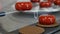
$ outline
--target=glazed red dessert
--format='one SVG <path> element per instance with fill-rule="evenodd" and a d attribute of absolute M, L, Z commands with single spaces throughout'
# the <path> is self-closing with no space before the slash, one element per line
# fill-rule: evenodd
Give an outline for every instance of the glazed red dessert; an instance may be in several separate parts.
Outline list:
<path fill-rule="evenodd" d="M 15 5 L 15 9 L 18 10 L 31 10 L 32 8 L 32 3 L 30 2 L 17 2 Z"/>
<path fill-rule="evenodd" d="M 39 24 L 46 25 L 51 25 L 55 23 L 55 16 L 53 15 L 40 15 L 39 18 Z"/>
<path fill-rule="evenodd" d="M 60 7 L 60 0 L 55 0 L 54 3 L 55 5 L 59 5 Z"/>
<path fill-rule="evenodd" d="M 40 2 L 40 0 L 31 0 L 31 2 Z"/>
<path fill-rule="evenodd" d="M 52 6 L 52 3 L 50 2 L 40 2 L 40 7 L 43 8 L 47 8 Z"/>

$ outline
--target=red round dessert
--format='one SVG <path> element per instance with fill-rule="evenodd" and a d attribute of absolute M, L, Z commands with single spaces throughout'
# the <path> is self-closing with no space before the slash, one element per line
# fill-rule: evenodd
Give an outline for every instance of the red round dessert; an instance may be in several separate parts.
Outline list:
<path fill-rule="evenodd" d="M 51 25 L 55 23 L 55 16 L 53 15 L 43 15 L 39 16 L 39 24 L 46 25 Z"/>
<path fill-rule="evenodd" d="M 51 2 L 40 2 L 40 7 L 42 8 L 51 7 L 52 6 Z"/>
<path fill-rule="evenodd" d="M 40 0 L 31 0 L 31 2 L 40 2 Z"/>
<path fill-rule="evenodd" d="M 30 2 L 17 2 L 15 5 L 15 9 L 18 10 L 31 10 L 32 8 L 32 3 Z"/>
<path fill-rule="evenodd" d="M 55 5 L 59 5 L 60 7 L 60 0 L 55 0 L 54 3 Z"/>

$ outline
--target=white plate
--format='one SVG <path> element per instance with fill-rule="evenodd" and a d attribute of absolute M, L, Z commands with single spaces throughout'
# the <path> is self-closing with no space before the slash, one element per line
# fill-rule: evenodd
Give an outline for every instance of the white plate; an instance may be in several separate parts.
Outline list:
<path fill-rule="evenodd" d="M 23 12 L 40 12 L 41 13 L 41 12 L 57 12 L 60 11 L 60 6 L 56 6 L 54 4 L 52 4 L 52 7 L 49 7 L 49 8 L 41 8 L 39 7 L 39 3 L 32 3 L 33 4 L 33 8 L 31 10 L 27 10 Z M 13 10 L 17 10 L 15 9 L 15 4 L 13 4 L 13 6 L 12 6 Z M 22 2 L 19 0 L 17 2 Z M 25 1 L 28 1 L 28 0 Z M 23 1 L 23 0 L 22 0 Z"/>
<path fill-rule="evenodd" d="M 38 4 L 35 8 L 34 6 L 31 10 L 27 10 L 23 12 L 56 12 L 60 11 L 60 7 L 56 6 L 48 8 L 39 8 Z M 13 10 L 15 10 L 15 4 L 11 7 L 13 7 Z"/>
<path fill-rule="evenodd" d="M 26 13 L 34 13 L 37 12 L 38 13 L 39 12 L 39 15 L 40 13 L 52 13 L 52 12 L 57 12 L 60 11 L 60 7 L 59 6 L 54 6 L 54 5 L 52 7 L 49 8 L 41 8 L 39 7 L 39 3 L 33 3 L 33 8 L 31 10 L 22 11 Z M 21 11 L 18 11 L 15 9 L 15 4 L 11 4 L 7 6 L 7 8 L 4 9 L 4 10 L 7 14 L 10 14 L 10 13 L 21 12 Z M 15 3 L 19 1 L 20 2 L 20 0 L 16 1 Z M 8 10 L 6 11 L 6 10 Z M 26 0 L 27 1 L 27 0 Z M 9 7 L 9 8 L 8 8 Z"/>

